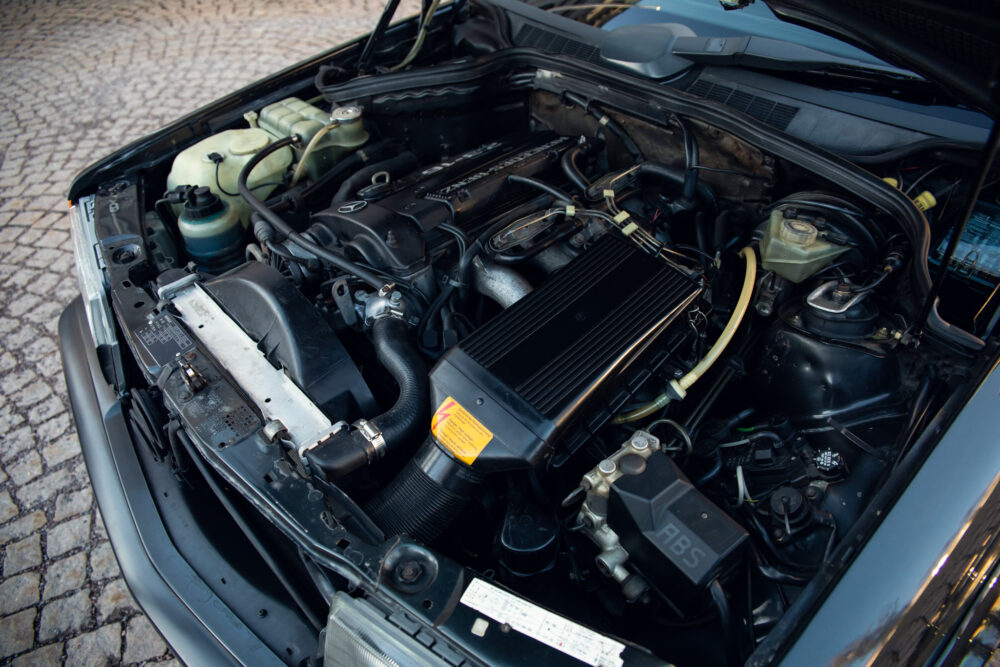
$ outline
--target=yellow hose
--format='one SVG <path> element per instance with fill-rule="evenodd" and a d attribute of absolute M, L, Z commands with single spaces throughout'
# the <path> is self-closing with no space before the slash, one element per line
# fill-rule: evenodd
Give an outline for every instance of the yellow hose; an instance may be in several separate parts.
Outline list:
<path fill-rule="evenodd" d="M 733 313 L 716 342 L 701 361 L 689 372 L 679 380 L 672 380 L 670 384 L 673 394 L 682 399 L 690 387 L 711 368 L 731 341 L 739 327 L 749 307 L 756 279 L 756 257 L 752 248 L 747 246 L 738 253 L 746 260 L 746 270 L 744 283 Z M 616 416 L 611 423 L 620 424 L 639 420 L 651 415 L 666 406 L 671 401 L 671 395 L 665 392 L 649 403 L 635 410 Z"/>
<path fill-rule="evenodd" d="M 749 246 L 742 249 L 739 254 L 745 259 L 746 265 L 745 280 L 739 298 L 729 321 L 716 342 L 701 361 L 689 372 L 679 380 L 672 381 L 671 386 L 683 397 L 688 389 L 703 375 L 708 371 L 731 341 L 740 325 L 749 307 L 755 283 L 756 273 L 756 257 L 753 249 Z"/>
<path fill-rule="evenodd" d="M 328 124 L 317 131 L 304 150 L 293 174 L 289 187 L 294 187 L 304 174 L 307 166 L 308 159 L 315 148 L 322 139 L 327 134 L 339 124 L 339 121 Z"/>
<path fill-rule="evenodd" d="M 415 59 L 422 47 L 426 36 L 428 27 L 441 1 L 442 0 L 433 0 L 426 13 L 422 18 L 420 23 L 416 40 L 408 53 L 401 62 L 394 66 L 389 68 L 388 72 L 395 72 L 407 66 Z"/>
<path fill-rule="evenodd" d="M 670 398 L 665 392 L 649 403 L 641 407 L 626 413 L 618 414 L 612 421 L 613 424 L 621 424 L 639 420 L 651 415 L 669 404 Z"/>

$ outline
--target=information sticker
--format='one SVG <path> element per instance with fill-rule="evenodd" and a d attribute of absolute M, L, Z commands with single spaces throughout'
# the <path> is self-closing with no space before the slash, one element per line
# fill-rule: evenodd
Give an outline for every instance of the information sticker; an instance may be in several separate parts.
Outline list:
<path fill-rule="evenodd" d="M 481 579 L 474 579 L 463 594 L 461 603 L 468 606 L 500 623 L 506 623 L 515 630 L 594 667 L 622 667 L 624 661 L 621 655 L 625 648 L 624 644 L 542 608 L 525 599 L 507 592 Z"/>
<path fill-rule="evenodd" d="M 467 464 L 471 465 L 494 436 L 488 429 L 454 399 L 448 396 L 434 413 L 431 424 L 431 432 L 443 446 L 460 460 Z"/>

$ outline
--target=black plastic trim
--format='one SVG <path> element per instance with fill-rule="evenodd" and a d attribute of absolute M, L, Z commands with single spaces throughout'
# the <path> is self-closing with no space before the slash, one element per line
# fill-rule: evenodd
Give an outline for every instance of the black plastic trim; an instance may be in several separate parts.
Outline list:
<path fill-rule="evenodd" d="M 59 322 L 60 345 L 71 406 L 86 464 L 112 547 L 131 593 L 178 657 L 187 664 L 208 665 L 235 664 L 255 665 L 284 664 L 213 592 L 182 557 L 172 542 L 157 511 L 134 449 L 119 401 L 101 374 L 81 298 L 77 298 L 64 311 Z"/>

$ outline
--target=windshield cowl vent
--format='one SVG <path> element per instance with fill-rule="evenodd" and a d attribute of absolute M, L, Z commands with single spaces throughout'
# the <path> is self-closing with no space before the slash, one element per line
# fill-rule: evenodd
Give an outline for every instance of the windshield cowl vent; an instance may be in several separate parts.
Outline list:
<path fill-rule="evenodd" d="M 785 130 L 800 109 L 790 105 L 779 103 L 764 97 L 754 95 L 702 79 L 698 79 L 688 87 L 687 92 L 703 98 L 714 100 L 736 109 L 780 130 Z"/>
<path fill-rule="evenodd" d="M 525 24 L 514 39 L 517 46 L 533 48 L 548 52 L 567 55 L 596 64 L 600 62 L 600 51 L 595 47 L 554 32 L 535 26 Z"/>

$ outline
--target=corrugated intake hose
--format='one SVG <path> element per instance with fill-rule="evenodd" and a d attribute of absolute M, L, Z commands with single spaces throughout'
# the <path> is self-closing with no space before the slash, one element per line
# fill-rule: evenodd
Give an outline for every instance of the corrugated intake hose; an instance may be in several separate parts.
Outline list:
<path fill-rule="evenodd" d="M 340 432 L 322 444 L 308 451 L 305 457 L 312 470 L 327 480 L 335 479 L 382 458 L 387 452 L 395 450 L 416 438 L 427 423 L 429 401 L 428 374 L 422 359 L 409 341 L 406 324 L 400 319 L 390 316 L 376 319 L 372 327 L 373 341 L 378 360 L 395 379 L 399 387 L 399 394 L 395 403 L 388 411 L 367 421 L 367 427 Z"/>
<path fill-rule="evenodd" d="M 365 508 L 366 514 L 382 529 L 386 536 L 407 535 L 428 544 L 433 542 L 459 515 L 464 508 L 472 491 L 482 480 L 482 475 L 446 454 L 431 435 L 426 441 L 418 453 L 400 472 L 396 477 L 373 498 Z"/>

